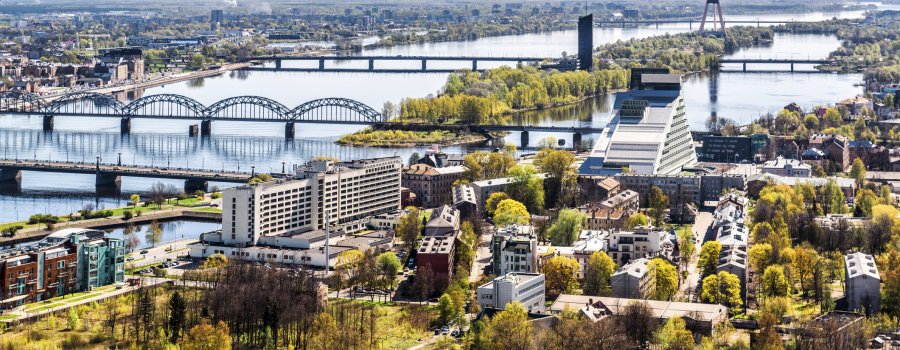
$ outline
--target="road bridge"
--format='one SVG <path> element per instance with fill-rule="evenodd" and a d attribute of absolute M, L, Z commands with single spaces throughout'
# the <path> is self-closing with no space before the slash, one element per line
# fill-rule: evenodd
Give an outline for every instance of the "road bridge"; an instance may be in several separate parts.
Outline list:
<path fill-rule="evenodd" d="M 660 25 L 671 24 L 689 24 L 689 29 L 693 29 L 694 24 L 700 24 L 703 20 L 698 18 L 696 19 L 690 18 L 692 19 L 661 19 L 655 20 L 651 19 L 635 20 L 595 20 L 594 25 L 601 28 L 605 27 L 623 27 L 641 25 L 655 25 L 658 29 Z M 763 20 L 730 20 L 725 22 L 732 24 L 756 24 L 758 27 L 764 25 L 784 24 L 793 23 L 817 23 L 814 21 L 780 20 Z"/>
<path fill-rule="evenodd" d="M 255 175 L 254 171 L 250 173 L 196 169 L 153 167 L 122 164 L 121 161 L 114 164 L 102 163 L 98 156 L 96 163 L 89 163 L 12 159 L 0 159 L 0 185 L 6 188 L 20 188 L 23 171 L 95 175 L 98 192 L 117 192 L 121 185 L 121 177 L 134 177 L 176 179 L 185 181 L 185 192 L 190 193 L 199 190 L 206 190 L 209 182 L 222 182 L 245 183 Z"/>
<path fill-rule="evenodd" d="M 249 61 L 275 61 L 275 68 L 250 67 L 245 70 L 288 71 L 298 71 L 302 72 L 319 71 L 344 72 L 384 72 L 417 73 L 423 72 L 444 73 L 456 71 L 445 69 L 428 69 L 428 62 L 437 61 L 464 61 L 471 62 L 471 69 L 474 71 L 478 70 L 478 62 L 505 62 L 528 63 L 537 63 L 545 61 L 546 57 L 503 57 L 481 56 L 426 56 L 422 55 L 408 56 L 399 55 L 395 56 L 380 55 L 366 56 L 285 56 L 271 55 L 273 56 L 257 56 L 248 58 Z M 420 69 L 394 69 L 376 68 L 375 63 L 379 61 L 404 61 L 420 63 Z M 347 68 L 330 68 L 325 66 L 327 61 L 368 61 L 368 68 L 351 69 Z M 282 61 L 318 61 L 318 68 L 295 68 L 282 66 Z"/>
<path fill-rule="evenodd" d="M 751 58 L 723 58 L 719 60 L 720 66 L 724 64 L 742 64 L 742 72 L 748 72 L 747 67 L 748 64 L 775 64 L 790 65 L 790 71 L 795 72 L 794 65 L 797 64 L 815 64 L 820 65 L 834 63 L 834 60 L 824 59 L 771 59 L 759 58 L 755 59 Z"/>

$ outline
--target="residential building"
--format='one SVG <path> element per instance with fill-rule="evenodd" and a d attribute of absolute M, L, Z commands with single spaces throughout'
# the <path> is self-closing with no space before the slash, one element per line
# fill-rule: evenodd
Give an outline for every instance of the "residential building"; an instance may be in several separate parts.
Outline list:
<path fill-rule="evenodd" d="M 551 257 L 560 256 L 575 260 L 579 265 L 579 269 L 577 272 L 577 278 L 583 279 L 591 255 L 599 251 L 607 252 L 609 233 L 606 231 L 584 230 L 580 234 L 579 239 L 570 246 L 538 246 L 539 266 L 541 269 Z"/>
<path fill-rule="evenodd" d="M 642 299 L 649 297 L 653 283 L 648 273 L 648 266 L 649 260 L 645 258 L 639 258 L 621 266 L 610 278 L 612 297 Z"/>
<path fill-rule="evenodd" d="M 455 238 L 458 235 L 460 227 L 460 215 L 459 211 L 448 205 L 444 205 L 436 209 L 432 210 L 430 217 L 424 228 L 424 236 L 451 236 Z"/>
<path fill-rule="evenodd" d="M 402 177 L 402 186 L 408 188 L 415 194 L 419 204 L 424 207 L 431 208 L 446 204 L 450 204 L 452 199 L 452 187 L 455 182 L 464 176 L 466 168 L 462 166 L 436 167 L 425 164 L 414 164 L 404 171 Z"/>
<path fill-rule="evenodd" d="M 818 150 L 824 160 L 831 162 L 831 165 L 825 164 L 819 164 L 828 169 L 841 172 L 849 168 L 851 158 L 850 155 L 850 142 L 848 138 L 842 135 L 834 134 L 812 134 L 809 140 L 809 149 L 813 149 Z"/>
<path fill-rule="evenodd" d="M 536 235 L 532 226 L 524 225 L 511 225 L 509 226 L 497 228 L 491 239 L 492 253 L 492 270 L 494 274 L 499 276 L 512 272 L 532 273 L 537 272 L 538 266 L 538 252 Z"/>
<path fill-rule="evenodd" d="M 880 310 L 880 288 L 881 281 L 878 269 L 872 255 L 857 252 L 845 255 L 844 260 L 845 279 L 844 283 L 845 297 L 847 305 L 847 309 L 853 311 L 859 310 L 869 314 L 877 314 Z"/>
<path fill-rule="evenodd" d="M 437 290 L 441 290 L 449 281 L 452 276 L 455 257 L 455 236 L 426 236 L 422 240 L 416 256 L 417 271 L 420 273 L 425 269 L 429 269 L 434 275 L 440 283 Z"/>
<path fill-rule="evenodd" d="M 620 183 L 610 176 L 579 176 L 578 181 L 582 190 L 582 199 L 587 202 L 596 201 L 601 201 L 616 195 L 620 190 Z"/>
<path fill-rule="evenodd" d="M 745 190 L 745 178 L 743 175 L 723 174 L 681 175 L 616 174 L 615 179 L 620 182 L 623 189 L 628 189 L 639 193 L 641 206 L 647 207 L 647 197 L 652 187 L 657 187 L 665 193 L 669 200 L 669 214 L 673 219 L 681 221 L 691 221 L 693 214 L 692 206 L 700 206 L 706 201 L 718 201 L 720 194 L 725 190 L 730 189 Z"/>
<path fill-rule="evenodd" d="M 595 147 L 579 169 L 580 175 L 611 175 L 622 172 L 623 167 L 639 174 L 679 174 L 683 167 L 695 164 L 697 159 L 685 111 L 680 75 L 658 74 L 654 71 L 646 71 L 639 69 L 632 69 L 633 88 L 640 89 L 617 93 L 610 121 L 595 143 Z"/>
<path fill-rule="evenodd" d="M 793 334 L 797 349 L 856 349 L 879 348 L 883 347 L 869 347 L 866 338 L 866 316 L 860 313 L 837 311 L 832 311 L 820 315 L 809 321 L 805 322 L 802 327 L 788 327 L 786 333 Z M 881 337 L 876 337 L 873 343 L 877 344 Z M 894 349 L 898 346 L 888 345 L 887 349 Z M 751 340 L 757 338 L 751 335 Z M 751 348 L 755 348 L 752 341 Z"/>
<path fill-rule="evenodd" d="M 541 313 L 545 312 L 545 278 L 544 274 L 536 273 L 517 273 L 513 272 L 496 278 L 489 282 L 478 287 L 476 291 L 478 304 L 482 309 L 489 308 L 503 310 L 507 304 L 517 300 L 530 313 Z"/>
<path fill-rule="evenodd" d="M 624 227 L 625 221 L 639 209 L 640 198 L 637 192 L 630 190 L 626 190 L 596 204 L 588 204 L 580 209 L 587 215 L 587 229 L 592 230 L 598 230 L 619 229 Z"/>
<path fill-rule="evenodd" d="M 809 184 L 818 189 L 824 186 L 830 181 L 834 181 L 837 186 L 840 187 L 846 198 L 851 199 L 855 197 L 856 183 L 853 179 L 842 177 L 811 177 L 807 178 L 789 177 L 785 177 L 772 174 L 757 174 L 750 176 L 747 180 L 747 194 L 752 197 L 757 197 L 760 191 L 769 184 L 796 186 L 800 184 Z"/>
<path fill-rule="evenodd" d="M 855 96 L 857 97 L 848 98 L 840 101 L 835 104 L 839 107 L 844 107 L 848 111 L 851 116 L 856 116 L 862 113 L 864 109 L 873 110 L 873 104 L 871 100 L 865 97 L 859 96 Z"/>
<path fill-rule="evenodd" d="M 79 290 L 91 290 L 106 285 L 125 282 L 125 241 L 122 239 L 105 237 L 105 235 L 79 235 L 72 235 L 73 244 L 77 247 L 78 260 L 77 277 Z"/>
<path fill-rule="evenodd" d="M 810 177 L 812 173 L 811 167 L 796 159 L 786 159 L 779 156 L 774 160 L 765 162 L 762 167 L 761 172 L 766 174 L 770 174 L 787 177 Z"/>
<path fill-rule="evenodd" d="M 460 154 L 448 154 L 443 152 L 438 149 L 434 149 L 432 150 L 428 150 L 425 155 L 416 162 L 419 164 L 423 164 L 438 168 L 457 166 L 463 166 L 464 155 Z"/>
<path fill-rule="evenodd" d="M 507 184 L 513 181 L 513 178 L 500 178 L 477 181 L 470 184 L 475 192 L 478 201 L 477 205 L 480 210 L 485 210 L 485 203 L 491 194 L 504 191 Z M 546 180 L 550 176 L 545 173 L 540 173 L 535 175 L 540 177 Z"/>
<path fill-rule="evenodd" d="M 613 231 L 609 233 L 607 241 L 608 243 L 607 253 L 620 267 L 634 259 L 647 258 L 651 258 L 661 256 L 670 257 L 674 248 L 674 243 L 668 233 L 664 230 L 656 228 L 652 226 L 637 226 L 633 230 Z"/>
<path fill-rule="evenodd" d="M 718 304 L 706 304 L 622 298 L 561 294 L 551 306 L 549 312 L 553 314 L 558 314 L 568 310 L 577 310 L 588 319 L 595 321 L 599 321 L 609 317 L 613 318 L 625 316 L 627 306 L 637 303 L 645 303 L 650 309 L 658 325 L 662 325 L 668 318 L 677 316 L 685 320 L 687 327 L 704 336 L 712 336 L 717 326 L 728 320 L 728 311 L 726 307 Z"/>
<path fill-rule="evenodd" d="M 719 261 L 716 269 L 716 273 L 724 271 L 735 275 L 740 280 L 741 294 L 741 298 L 745 306 L 747 301 L 747 283 L 749 268 L 747 257 L 747 245 L 735 246 L 723 247 L 719 257 Z"/>

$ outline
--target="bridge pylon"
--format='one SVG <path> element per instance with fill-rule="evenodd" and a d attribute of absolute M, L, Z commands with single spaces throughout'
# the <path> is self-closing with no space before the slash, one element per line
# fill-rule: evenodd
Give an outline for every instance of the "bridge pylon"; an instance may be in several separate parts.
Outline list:
<path fill-rule="evenodd" d="M 131 118 L 129 117 L 122 117 L 120 123 L 120 133 L 124 135 L 132 133 L 131 132 Z"/>
<path fill-rule="evenodd" d="M 702 17 L 699 31 L 702 32 L 707 30 L 707 22 L 709 18 L 709 10 L 712 5 L 712 32 L 721 31 L 722 35 L 726 35 L 725 23 L 721 7 L 720 0 L 706 0 L 703 18 Z"/>
<path fill-rule="evenodd" d="M 200 129 L 200 133 L 202 137 L 206 137 L 211 136 L 211 132 L 212 130 L 211 128 L 212 120 L 207 119 L 201 121 Z"/>
<path fill-rule="evenodd" d="M 54 125 L 54 115 L 48 114 L 43 116 L 43 131 L 48 132 L 53 131 Z"/>
<path fill-rule="evenodd" d="M 285 126 L 285 138 L 289 140 L 293 140 L 294 139 L 296 134 L 295 131 L 295 123 L 293 122 L 287 122 Z"/>

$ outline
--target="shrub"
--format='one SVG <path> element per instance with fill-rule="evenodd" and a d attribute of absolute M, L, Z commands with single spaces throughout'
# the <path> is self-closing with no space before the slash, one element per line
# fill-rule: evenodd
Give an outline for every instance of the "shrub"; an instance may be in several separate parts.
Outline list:
<path fill-rule="evenodd" d="M 154 267 L 153 270 L 153 275 L 156 277 L 165 277 L 167 274 L 166 270 L 158 267 Z"/>
<path fill-rule="evenodd" d="M 123 219 L 125 220 L 129 220 L 133 218 L 133 213 L 130 211 L 124 211 L 123 214 Z"/>

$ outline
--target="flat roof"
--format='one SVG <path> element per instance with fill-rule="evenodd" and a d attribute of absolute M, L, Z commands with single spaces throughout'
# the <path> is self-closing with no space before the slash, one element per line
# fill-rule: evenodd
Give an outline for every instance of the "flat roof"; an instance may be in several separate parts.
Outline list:
<path fill-rule="evenodd" d="M 583 308 L 592 301 L 594 302 L 593 306 L 604 308 L 614 315 L 621 315 L 627 306 L 633 303 L 645 302 L 651 309 L 656 318 L 686 317 L 690 314 L 695 312 L 699 313 L 702 321 L 710 321 L 721 317 L 727 314 L 727 309 L 724 305 L 715 304 L 693 303 L 637 299 L 619 298 L 579 295 L 561 294 L 549 309 L 552 312 L 560 312 L 567 309 L 576 310 Z"/>

